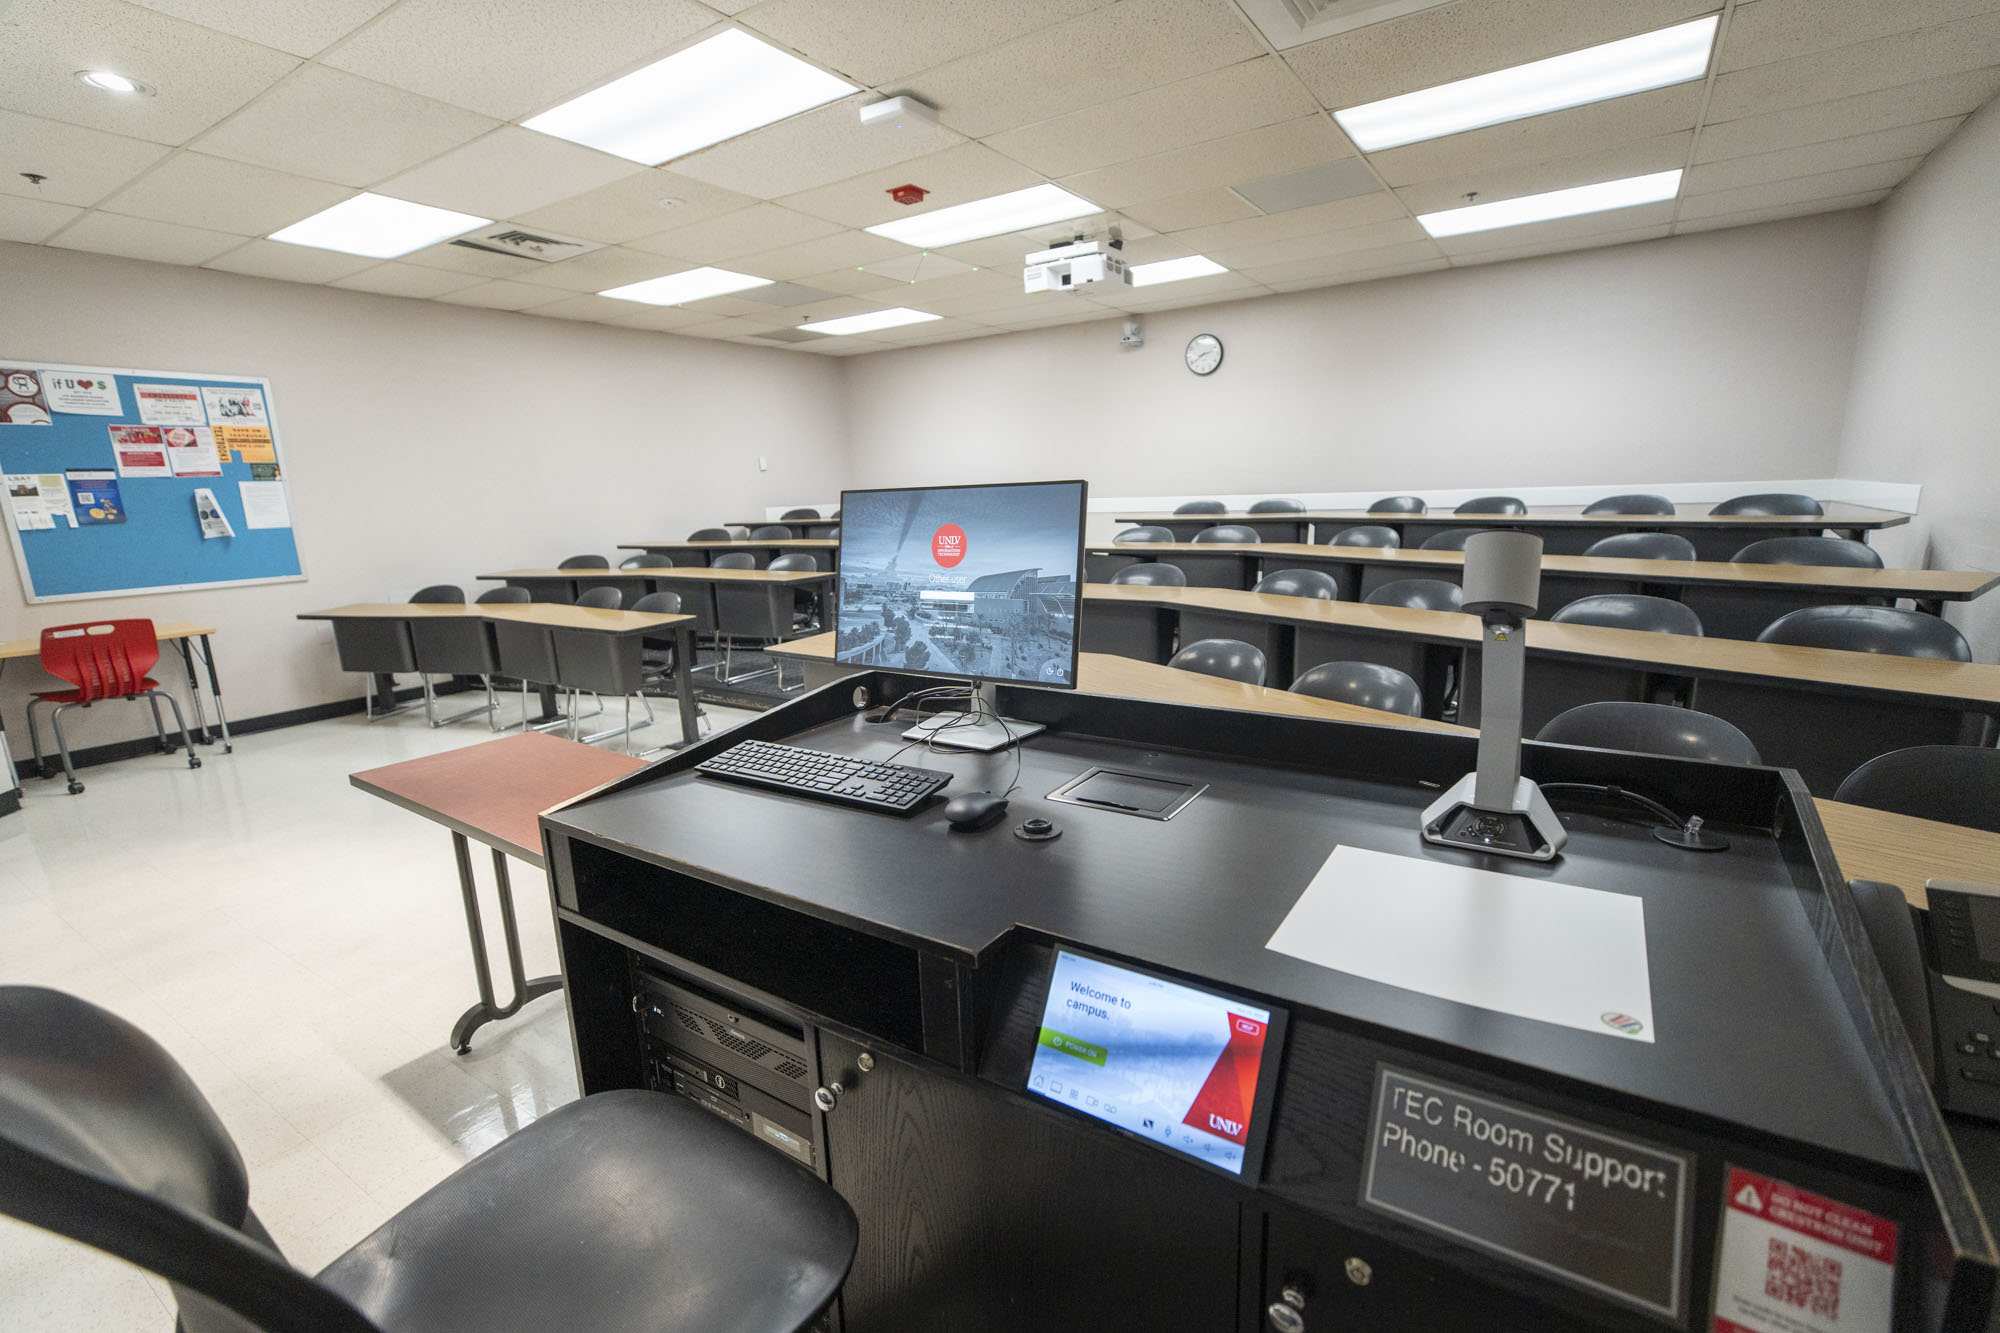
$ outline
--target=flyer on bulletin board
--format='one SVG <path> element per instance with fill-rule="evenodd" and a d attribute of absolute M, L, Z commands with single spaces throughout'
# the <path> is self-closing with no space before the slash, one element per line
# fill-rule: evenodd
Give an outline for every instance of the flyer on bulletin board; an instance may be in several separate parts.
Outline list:
<path fill-rule="evenodd" d="M 230 460 L 225 456 L 233 450 L 235 461 L 245 463 L 275 463 L 276 459 L 273 437 L 268 427 L 259 426 L 218 424 L 212 428 L 218 451 L 225 455 L 224 462 Z"/>
<path fill-rule="evenodd" d="M 54 519 L 43 500 L 40 484 L 40 477 L 34 474 L 8 474 L 3 477 L 15 526 L 20 531 L 46 530 L 55 527 Z"/>
<path fill-rule="evenodd" d="M 0 367 L 0 426 L 47 426 L 53 423 L 37 371 L 16 367 Z"/>
<path fill-rule="evenodd" d="M 264 398 L 261 389 L 247 386 L 203 387 L 200 392 L 207 409 L 208 424 L 267 427 L 269 423 Z"/>
<path fill-rule="evenodd" d="M 189 385 L 136 383 L 132 386 L 141 423 L 153 426 L 184 425 L 198 426 L 207 424 L 201 392 Z"/>
<path fill-rule="evenodd" d="M 121 416 L 122 412 L 115 376 L 106 371 L 68 371 L 43 368 L 38 371 L 50 409 L 54 412 L 81 415 Z"/>
<path fill-rule="evenodd" d="M 174 476 L 222 476 L 221 461 L 209 427 L 167 427 L 162 432 L 169 463 Z"/>
<path fill-rule="evenodd" d="M 90 469 L 86 470 L 72 469 L 67 472 L 67 485 L 78 522 L 83 525 L 126 523 L 126 516 L 119 490 L 118 478 L 111 470 Z"/>
<path fill-rule="evenodd" d="M 170 477 L 172 473 L 161 428 L 154 426 L 113 425 L 108 428 L 118 474 L 127 478 L 150 477 Z"/>

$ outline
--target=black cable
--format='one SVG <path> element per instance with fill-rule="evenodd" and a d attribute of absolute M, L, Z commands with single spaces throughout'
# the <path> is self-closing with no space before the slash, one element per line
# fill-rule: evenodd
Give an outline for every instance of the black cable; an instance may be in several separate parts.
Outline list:
<path fill-rule="evenodd" d="M 1644 807 L 1671 827 L 1678 829 L 1686 827 L 1688 821 L 1661 803 L 1640 793 L 1614 785 L 1576 782 L 1540 783 L 1541 790 L 1545 793 L 1559 791 L 1576 791 L 1631 801 Z"/>

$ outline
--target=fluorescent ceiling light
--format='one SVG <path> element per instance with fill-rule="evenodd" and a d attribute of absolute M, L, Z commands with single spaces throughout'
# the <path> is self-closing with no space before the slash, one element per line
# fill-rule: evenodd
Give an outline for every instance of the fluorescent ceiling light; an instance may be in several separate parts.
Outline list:
<path fill-rule="evenodd" d="M 394 258 L 490 223 L 489 219 L 365 192 L 269 235 L 275 241 L 377 258 Z"/>
<path fill-rule="evenodd" d="M 712 267 L 702 267 L 682 272 L 601 291 L 599 296 L 663 306 L 680 304 L 768 285 L 772 280 Z"/>
<path fill-rule="evenodd" d="M 1421 215 L 1417 219 L 1431 237 L 1442 238 L 1670 200 L 1676 196 L 1683 171 L 1675 170 Z"/>
<path fill-rule="evenodd" d="M 1140 287 L 1201 277 L 1228 272 L 1225 267 L 1200 254 L 1181 258 L 1138 265 L 1131 268 L 1132 285 Z"/>
<path fill-rule="evenodd" d="M 1335 112 L 1335 119 L 1363 151 L 1372 152 L 1689 81 L 1705 74 L 1719 16 L 1712 15 L 1662 30 Z"/>
<path fill-rule="evenodd" d="M 146 84 L 109 70 L 90 69 L 77 71 L 75 77 L 88 86 L 100 90 L 122 95 L 152 95 L 154 90 Z"/>
<path fill-rule="evenodd" d="M 858 91 L 853 85 L 732 28 L 523 122 L 524 127 L 652 166 L 789 117 Z"/>
<path fill-rule="evenodd" d="M 1101 211 L 1096 205 L 1052 184 L 1044 184 L 1010 193 L 961 204 L 866 228 L 867 232 L 923 249 L 937 248 L 1080 217 Z"/>
<path fill-rule="evenodd" d="M 850 335 L 910 324 L 938 320 L 941 316 L 906 308 L 895 308 L 845 317 L 805 323 L 798 327 L 809 332 L 834 335 Z"/>

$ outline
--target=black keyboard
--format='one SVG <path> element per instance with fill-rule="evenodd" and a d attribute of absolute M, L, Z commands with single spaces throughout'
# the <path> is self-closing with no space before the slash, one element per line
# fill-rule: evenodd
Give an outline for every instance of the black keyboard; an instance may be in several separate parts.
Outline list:
<path fill-rule="evenodd" d="M 861 760 L 845 755 L 759 741 L 745 741 L 695 766 L 705 775 L 870 809 L 905 814 L 920 808 L 931 795 L 949 783 L 953 775 L 943 771 Z"/>

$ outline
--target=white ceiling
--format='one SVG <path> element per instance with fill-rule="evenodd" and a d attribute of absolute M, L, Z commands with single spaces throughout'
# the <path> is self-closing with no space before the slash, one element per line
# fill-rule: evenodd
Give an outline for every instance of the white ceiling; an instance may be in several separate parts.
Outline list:
<path fill-rule="evenodd" d="M 2000 0 L 1456 0 L 1317 40 L 1267 36 L 1233 0 L 321 0 L 0 0 L 0 238 L 294 281 L 763 345 L 801 322 L 906 305 L 946 318 L 868 335 L 783 343 L 805 353 L 841 355 L 1706 230 L 1876 203 L 2000 86 Z M 734 23 L 868 90 L 653 169 L 519 128 L 520 121 Z M 1715 66 L 1706 80 L 1364 156 L 1329 111 L 1654 29 L 1721 9 Z M 440 245 L 385 263 L 259 239 L 363 189 L 598 242 L 605 248 L 554 265 Z M 1678 201 L 1436 242 L 1414 220 L 1426 210 L 1686 167 Z M 944 248 L 929 258 L 862 227 L 1050 180 L 1111 211 L 1070 224 Z M 1115 226 L 1133 264 L 1204 252 L 1232 272 L 1163 286 L 1023 296 L 1021 256 L 1079 228 L 1101 236 Z M 779 286 L 662 309 L 602 298 L 596 291 L 706 263 L 774 279 Z M 858 124 L 858 104 L 902 93 L 936 105 L 942 125 L 904 138 Z M 74 71 L 109 67 L 153 86 L 155 96 L 125 99 L 83 87 Z M 912 210 L 884 193 L 908 181 L 932 192 Z"/>

